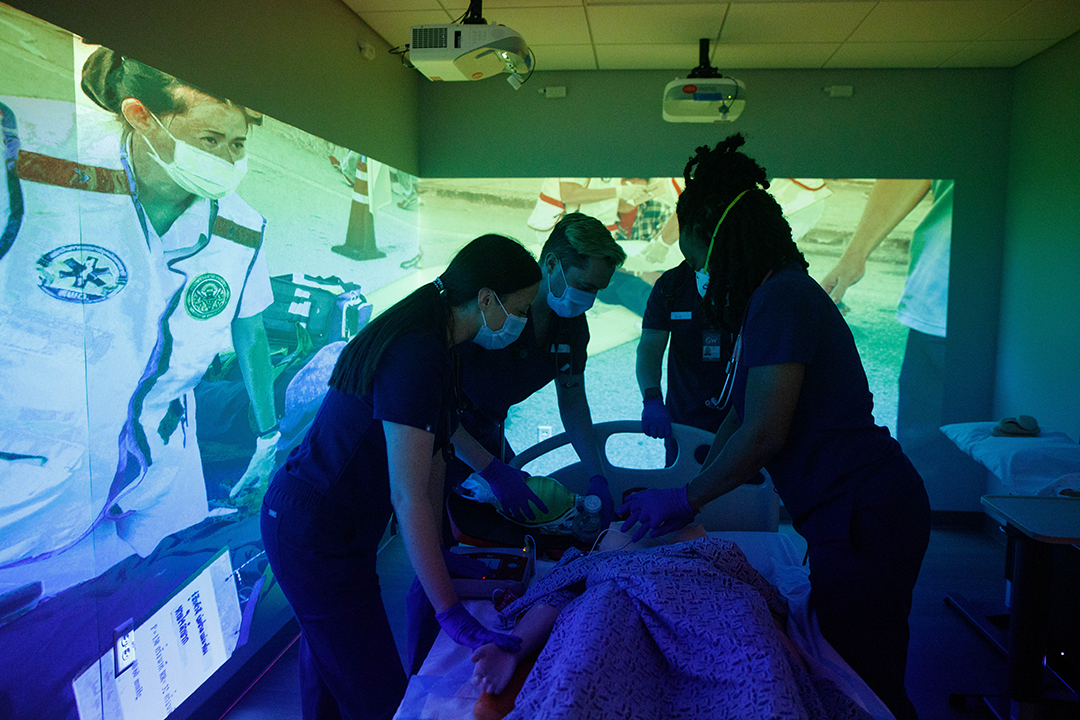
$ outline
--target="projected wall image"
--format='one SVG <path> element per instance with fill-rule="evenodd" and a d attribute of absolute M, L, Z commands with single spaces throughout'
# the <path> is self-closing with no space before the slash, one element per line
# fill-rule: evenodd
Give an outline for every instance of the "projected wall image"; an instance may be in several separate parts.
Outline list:
<path fill-rule="evenodd" d="M 420 180 L 353 149 L 343 148 L 154 69 L 154 58 L 126 58 L 0 4 L 0 113 L 5 163 L 0 192 L 0 658 L 0 718 L 190 718 L 197 702 L 279 631 L 292 615 L 266 565 L 257 513 L 269 478 L 307 431 L 339 352 L 372 316 L 440 273 L 455 252 L 473 237 L 494 231 L 519 239 L 537 254 L 549 230 L 566 211 L 580 211 L 602 219 L 629 255 L 589 314 L 588 396 L 594 421 L 637 419 L 642 411 L 633 366 L 647 299 L 660 275 L 681 263 L 674 210 L 682 178 L 517 178 Z M 878 422 L 894 429 L 905 389 L 896 389 L 909 326 L 932 337 L 944 336 L 952 182 L 776 178 L 771 185 L 815 276 L 841 301 L 871 381 Z M 563 429 L 551 386 L 511 410 L 505 430 L 516 450 Z M 662 466 L 663 444 L 637 439 L 625 448 L 628 466 Z M 862 241 L 868 262 L 852 261 Z"/>
<path fill-rule="evenodd" d="M 241 662 L 291 616 L 263 558 L 257 513 L 268 479 L 288 450 L 299 441 L 320 399 L 337 352 L 371 315 L 369 294 L 414 272 L 419 256 L 415 179 L 361 154 L 320 139 L 19 13 L 0 5 L 0 121 L 4 135 L 5 179 L 0 188 L 0 651 L 9 659 L 0 678 L 0 716 L 7 718 L 158 718 L 170 714 L 225 664 Z"/>
<path fill-rule="evenodd" d="M 810 264 L 809 273 L 832 290 L 853 332 L 874 394 L 876 421 L 897 433 L 898 381 L 910 327 L 937 338 L 945 335 L 952 191 L 952 181 L 800 178 L 773 178 L 769 189 L 783 209 L 798 245 Z M 641 406 L 634 371 L 635 351 L 646 301 L 659 274 L 681 263 L 674 209 L 683 179 L 669 178 L 572 178 L 424 179 L 421 190 L 423 261 L 437 264 L 472 234 L 494 230 L 522 239 L 538 254 L 547 230 L 565 210 L 579 210 L 603 219 L 626 250 L 629 258 L 588 314 L 591 332 L 587 389 L 594 422 L 639 418 Z M 505 432 L 517 450 L 562 429 L 554 391 L 549 387 L 510 411 Z M 626 447 L 630 467 L 652 467 L 663 454 L 661 442 L 636 439 Z M 576 202 L 585 189 L 608 195 L 605 200 Z M 550 459 L 555 466 L 575 459 L 570 449 Z M 439 249 L 448 226 L 458 233 L 444 248 Z M 615 194 L 610 188 L 632 186 Z M 860 247 L 868 260 L 859 263 Z"/>

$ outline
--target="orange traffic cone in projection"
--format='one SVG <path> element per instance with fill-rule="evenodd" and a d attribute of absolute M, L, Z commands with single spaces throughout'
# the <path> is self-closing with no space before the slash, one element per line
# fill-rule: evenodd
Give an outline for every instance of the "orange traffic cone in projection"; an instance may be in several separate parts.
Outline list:
<path fill-rule="evenodd" d="M 367 165 L 366 156 L 361 155 L 357 164 L 353 192 L 353 199 L 345 244 L 331 247 L 333 252 L 355 260 L 364 260 L 382 258 L 387 255 L 376 247 L 374 220 L 370 208 Z"/>

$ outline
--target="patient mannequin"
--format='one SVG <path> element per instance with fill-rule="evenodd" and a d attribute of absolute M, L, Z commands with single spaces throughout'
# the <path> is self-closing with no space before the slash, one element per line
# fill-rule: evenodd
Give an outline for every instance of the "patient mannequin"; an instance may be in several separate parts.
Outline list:
<path fill-rule="evenodd" d="M 478 720 L 490 720 L 503 717 L 514 708 L 515 699 L 536 659 L 552 632 L 561 610 L 538 599 L 519 618 L 513 633 L 524 640 L 518 652 L 507 652 L 492 644 L 481 646 L 470 658 L 475 664 L 471 682 L 486 694 L 477 702 L 474 712 Z M 599 549 L 633 551 L 661 545 L 671 545 L 705 537 L 705 531 L 699 526 L 691 526 L 669 536 L 656 539 L 647 539 L 631 544 L 629 536 L 613 530 L 606 534 Z M 806 665 L 801 655 L 784 631 L 786 606 L 770 600 L 764 617 L 771 617 L 771 624 L 776 628 L 774 654 L 786 656 L 785 662 L 789 662 L 805 671 Z M 783 711 L 774 716 L 784 716 Z"/>

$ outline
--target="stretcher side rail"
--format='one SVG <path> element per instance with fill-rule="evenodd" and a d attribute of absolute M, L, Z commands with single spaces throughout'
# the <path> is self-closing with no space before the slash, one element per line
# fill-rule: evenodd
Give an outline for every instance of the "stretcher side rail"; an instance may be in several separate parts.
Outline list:
<path fill-rule="evenodd" d="M 639 420 L 621 420 L 598 423 L 594 427 L 607 469 L 607 477 L 613 498 L 618 506 L 625 490 L 632 488 L 667 488 L 686 484 L 702 467 L 695 456 L 699 447 L 712 445 L 714 434 L 702 429 L 679 424 L 671 425 L 679 454 L 671 467 L 650 469 L 626 468 L 614 464 L 607 454 L 608 440 L 616 434 L 644 434 Z M 759 484 L 745 484 L 708 504 L 697 518 L 707 531 L 758 531 L 777 532 L 779 524 L 779 499 L 770 478 L 762 471 L 765 481 Z M 570 443 L 567 433 L 560 433 L 522 451 L 509 462 L 513 467 L 522 468 L 529 463 Z M 579 461 L 548 473 L 573 492 L 581 494 L 586 492 L 588 480 L 584 466 Z"/>

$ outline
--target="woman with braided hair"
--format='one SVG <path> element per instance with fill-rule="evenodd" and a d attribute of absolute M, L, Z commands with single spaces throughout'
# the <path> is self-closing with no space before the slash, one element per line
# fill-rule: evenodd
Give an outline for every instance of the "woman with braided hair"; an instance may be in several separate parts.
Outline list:
<path fill-rule="evenodd" d="M 929 504 L 922 480 L 887 429 L 874 424 L 872 397 L 851 332 L 835 304 L 807 272 L 807 263 L 797 248 L 777 202 L 769 195 L 765 169 L 739 151 L 745 139 L 737 133 L 713 148 L 701 147 L 683 171 L 687 184 L 677 206 L 682 251 L 696 273 L 705 311 L 738 337 L 720 403 L 730 408 L 701 471 L 683 488 L 645 490 L 634 495 L 618 511 L 630 513 L 624 531 L 640 522 L 635 540 L 645 534 L 660 535 L 687 525 L 704 505 L 754 477 L 762 466 L 769 472 L 797 531 L 807 540 L 812 601 L 823 635 L 901 720 L 918 717 L 904 687 L 912 592 L 929 540 Z"/>

